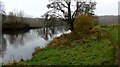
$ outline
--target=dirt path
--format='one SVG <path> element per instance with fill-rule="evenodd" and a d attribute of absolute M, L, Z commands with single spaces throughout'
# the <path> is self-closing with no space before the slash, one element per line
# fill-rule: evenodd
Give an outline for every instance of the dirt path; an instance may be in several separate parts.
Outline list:
<path fill-rule="evenodd" d="M 118 49 L 117 52 L 117 61 L 118 67 L 120 67 L 120 49 Z"/>
<path fill-rule="evenodd" d="M 115 42 L 117 43 L 114 43 L 116 50 L 116 63 L 118 66 L 119 67 L 120 67 L 120 51 L 119 42 Z"/>

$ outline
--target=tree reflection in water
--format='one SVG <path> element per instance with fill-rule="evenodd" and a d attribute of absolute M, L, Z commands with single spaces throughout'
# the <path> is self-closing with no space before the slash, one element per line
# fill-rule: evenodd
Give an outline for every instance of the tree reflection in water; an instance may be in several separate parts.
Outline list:
<path fill-rule="evenodd" d="M 45 39 L 45 40 L 49 40 L 50 39 L 55 35 L 61 33 L 65 33 L 63 32 L 68 31 L 68 28 L 65 26 L 59 26 L 57 27 L 49 27 L 38 29 L 37 30 L 37 31 L 41 37 Z"/>
<path fill-rule="evenodd" d="M 2 35 L 2 43 L 0 45 L 0 57 L 3 58 L 5 54 L 5 52 L 7 48 L 6 46 L 7 46 L 4 38 L 3 37 Z"/>
<path fill-rule="evenodd" d="M 63 33 L 63 32 L 69 30 L 64 26 L 60 26 L 56 27 L 50 27 L 38 29 L 33 29 L 28 32 L 24 32 L 23 34 L 23 32 L 18 34 L 19 33 L 15 34 L 9 34 L 11 33 L 7 34 L 3 34 L 3 41 L 6 42 L 2 44 L 4 44 L 7 43 L 11 45 L 16 48 L 19 46 L 25 45 L 24 44 L 25 42 L 30 41 L 38 37 L 41 37 L 45 39 L 45 40 L 49 40 L 51 38 L 56 34 L 59 34 L 60 32 Z"/>
<path fill-rule="evenodd" d="M 61 33 L 65 33 L 63 32 L 68 31 L 68 28 L 64 26 L 59 26 L 57 27 L 50 27 L 38 29 L 32 29 L 28 31 L 23 33 L 24 32 L 21 33 L 20 31 L 19 33 L 17 32 L 18 33 L 12 32 L 12 35 L 9 31 L 9 33 L 3 33 L 2 38 L 2 44 L 0 44 L 0 57 L 2 57 L 3 58 L 6 53 L 7 49 L 10 47 L 12 47 L 14 50 L 18 48 L 18 47 L 22 48 L 25 47 L 26 44 L 30 44 L 32 42 L 37 42 L 33 40 L 43 39 L 40 41 L 41 44 L 42 40 L 46 40 L 45 41 L 51 40 L 51 38 L 55 35 Z M 34 47 L 35 47 L 34 44 L 35 43 L 32 43 Z M 30 45 L 26 46 L 29 47 L 29 46 Z"/>

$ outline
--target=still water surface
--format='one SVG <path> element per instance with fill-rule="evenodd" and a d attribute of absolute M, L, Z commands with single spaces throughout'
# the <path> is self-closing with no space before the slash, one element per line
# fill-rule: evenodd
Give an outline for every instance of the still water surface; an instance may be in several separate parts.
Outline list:
<path fill-rule="evenodd" d="M 48 42 L 54 38 L 55 37 L 59 36 L 64 33 L 68 33 L 70 32 L 67 27 L 63 26 L 59 26 L 59 27 L 44 28 L 38 29 L 32 29 L 24 33 L 23 32 L 18 34 L 18 33 L 16 34 L 12 32 L 12 34 L 8 33 L 10 34 L 3 34 L 2 37 L 2 44 L 0 44 L 0 47 L 3 47 L 1 48 L 0 49 L 0 63 L 7 63 L 13 61 L 13 59 L 16 60 L 20 60 L 22 58 L 25 60 L 30 59 L 32 56 L 33 51 L 34 53 L 34 48 L 39 46 L 40 48 L 44 48 Z"/>

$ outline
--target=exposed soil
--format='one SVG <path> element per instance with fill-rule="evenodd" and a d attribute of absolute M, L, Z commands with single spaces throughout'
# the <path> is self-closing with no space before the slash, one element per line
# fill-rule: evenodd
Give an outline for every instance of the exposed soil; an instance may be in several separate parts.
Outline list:
<path fill-rule="evenodd" d="M 117 43 L 114 43 L 116 50 L 116 63 L 118 66 L 119 67 L 120 67 L 120 46 L 119 48 L 120 43 L 119 42 L 115 42 Z"/>

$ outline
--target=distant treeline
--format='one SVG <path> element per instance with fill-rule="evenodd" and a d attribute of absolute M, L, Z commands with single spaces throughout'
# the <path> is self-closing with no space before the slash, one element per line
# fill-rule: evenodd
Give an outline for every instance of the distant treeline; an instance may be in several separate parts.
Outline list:
<path fill-rule="evenodd" d="M 110 15 L 112 16 L 106 15 L 108 16 L 99 16 L 98 18 L 99 24 L 117 24 L 118 22 L 118 18 L 119 20 L 118 16 L 116 16 Z"/>
<path fill-rule="evenodd" d="M 55 22 L 52 20 L 48 20 L 50 21 L 46 20 L 42 19 L 44 18 L 26 18 L 28 22 L 32 25 L 34 24 L 32 23 L 39 23 L 37 25 L 43 24 L 43 22 L 46 22 L 46 24 L 50 25 L 54 24 L 59 25 L 64 25 L 65 24 L 63 20 L 61 19 L 57 19 L 57 21 Z M 109 16 L 105 15 L 107 16 L 98 16 L 98 23 L 101 24 L 117 24 L 120 17 L 118 19 L 118 17 L 119 16 L 114 16 L 110 15 L 111 16 L 107 15 Z M 58 23 L 58 21 L 59 21 L 59 22 Z"/>
<path fill-rule="evenodd" d="M 58 26 L 63 25 L 61 26 L 65 25 L 65 21 L 63 19 L 59 18 L 52 19 L 46 20 L 43 18 L 36 18 L 24 17 L 20 17 L 12 15 L 7 15 L 9 16 L 3 15 L 2 16 L 2 24 L 4 28 L 9 27 L 10 28 L 12 26 L 18 26 L 23 25 L 21 26 L 22 28 L 24 24 L 25 27 L 26 25 L 33 28 L 38 28 L 45 27 Z"/>
<path fill-rule="evenodd" d="M 29 17 L 23 17 L 24 19 L 23 21 L 24 21 L 24 23 L 26 23 L 29 24 L 31 27 L 44 27 L 45 26 L 49 27 L 49 26 L 59 26 L 59 25 L 65 25 L 66 24 L 65 21 L 62 19 L 61 18 L 58 18 L 53 20 L 54 19 L 46 20 L 44 18 L 29 18 Z M 118 16 L 113 16 L 114 15 L 98 16 L 98 22 L 99 24 L 115 24 L 118 23 Z M 8 17 L 3 16 L 2 19 L 4 19 L 4 22 L 9 22 L 10 24 L 11 20 L 8 20 Z M 20 17 L 17 17 L 18 20 Z M 12 21 L 16 21 L 14 19 Z M 6 18 L 6 21 L 5 18 Z M 9 21 L 10 21 L 10 22 Z M 21 23 L 22 23 L 22 22 Z"/>

